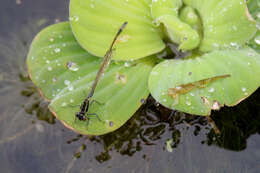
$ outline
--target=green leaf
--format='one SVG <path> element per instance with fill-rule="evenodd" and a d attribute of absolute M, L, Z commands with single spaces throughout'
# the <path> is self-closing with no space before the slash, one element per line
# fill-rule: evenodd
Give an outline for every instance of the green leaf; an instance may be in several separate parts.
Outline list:
<path fill-rule="evenodd" d="M 260 7 L 260 0 L 248 0 L 247 3 L 248 3 L 248 7 L 249 11 L 253 18 L 254 17 L 256 20 L 257 18 L 260 19 L 256 16 L 260 13 L 259 9 Z"/>
<path fill-rule="evenodd" d="M 82 134 L 99 135 L 107 133 L 115 130 L 124 124 L 134 113 L 141 105 L 141 99 L 145 99 L 149 93 L 147 84 L 149 74 L 154 64 L 152 56 L 138 61 L 120 62 L 113 61 L 105 72 L 98 84 L 93 97 L 96 102 L 91 105 L 88 113 L 96 113 L 101 120 L 100 122 L 93 114 L 89 122 L 85 121 L 81 121 L 75 118 L 75 113 L 80 111 L 80 105 L 86 97 L 88 93 L 102 61 L 102 59 L 89 54 L 79 46 L 72 33 L 68 21 L 48 27 L 39 33 L 35 38 L 31 46 L 27 60 L 28 68 L 32 81 L 37 85 L 41 92 L 50 102 L 49 108 L 57 118 L 63 122 L 67 127 Z"/>
<path fill-rule="evenodd" d="M 151 6 L 151 12 L 157 26 L 160 26 L 160 24 L 163 24 L 165 28 L 167 35 L 171 40 L 173 42 L 179 44 L 179 49 L 182 50 L 186 51 L 187 50 L 191 50 L 199 46 L 200 40 L 199 35 L 196 30 L 195 30 L 189 25 L 180 20 L 178 16 L 178 11 L 179 9 L 182 5 L 182 1 L 178 0 L 165 0 L 163 1 L 152 1 Z"/>
<path fill-rule="evenodd" d="M 243 45 L 253 37 L 256 32 L 256 23 L 249 13 L 247 7 L 246 0 L 212 0 L 208 1 L 202 0 L 183 0 L 184 4 L 191 7 L 195 8 L 198 12 L 201 18 L 203 27 L 203 38 L 200 45 L 200 51 L 206 52 L 218 49 L 236 48 Z"/>
<path fill-rule="evenodd" d="M 249 43 L 249 46 L 255 50 L 260 54 L 260 30 L 258 30 L 255 36 L 253 36 L 255 37 L 251 39 Z"/>
<path fill-rule="evenodd" d="M 155 27 L 152 23 L 152 18 L 150 13 L 149 0 L 105 0 L 107 1 L 101 0 L 70 0 L 70 21 L 73 32 L 80 45 L 90 53 L 100 57 L 104 55 L 114 36 L 123 22 L 127 21 L 128 25 L 120 36 L 119 40 L 115 46 L 117 50 L 114 54 L 113 59 L 120 60 L 125 60 L 138 59 L 158 52 L 165 48 L 165 44 L 163 43 L 161 30 Z"/>
<path fill-rule="evenodd" d="M 213 0 L 209 1 L 199 0 L 166 0 L 162 1 L 140 0 L 108 0 L 104 1 L 100 0 L 92 1 L 94 0 L 71 0 L 70 5 L 70 15 L 72 30 L 80 45 L 85 49 L 94 55 L 102 57 L 118 29 L 124 21 L 128 21 L 129 24 L 123 33 L 117 45 L 119 49 L 115 54 L 114 59 L 121 60 L 125 60 L 136 59 L 150 55 L 158 52 L 165 48 L 164 40 L 169 40 L 179 45 L 178 48 L 183 51 L 192 50 L 198 48 L 203 52 L 208 52 L 218 49 L 226 49 L 237 48 L 242 46 L 253 37 L 256 32 L 256 22 L 250 15 L 247 8 L 247 3 L 243 0 Z"/>
<path fill-rule="evenodd" d="M 152 95 L 155 99 L 165 106 L 172 109 L 176 109 L 187 113 L 199 115 L 210 115 L 211 109 L 216 110 L 225 104 L 225 105 L 232 106 L 237 104 L 254 92 L 260 86 L 260 55 L 251 49 L 244 49 L 240 50 L 213 51 L 200 57 L 172 60 L 167 60 L 159 64 L 153 69 L 149 78 L 149 88 Z"/>
<path fill-rule="evenodd" d="M 193 25 L 198 24 L 199 20 L 199 16 L 197 15 L 195 10 L 191 7 L 189 6 L 184 7 L 182 10 L 181 8 L 180 15 L 181 20 L 188 24 L 192 26 Z"/>
<path fill-rule="evenodd" d="M 249 45 L 251 47 L 257 51 L 259 54 L 260 52 L 260 9 L 259 11 L 260 7 L 260 0 L 252 0 L 248 2 L 248 5 L 249 11 L 252 16 L 257 22 L 257 28 L 258 30 L 254 37 L 250 40 Z"/>

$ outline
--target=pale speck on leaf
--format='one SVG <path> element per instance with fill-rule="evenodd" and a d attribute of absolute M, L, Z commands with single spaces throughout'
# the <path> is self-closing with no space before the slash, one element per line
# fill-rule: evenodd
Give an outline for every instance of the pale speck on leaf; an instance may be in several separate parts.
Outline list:
<path fill-rule="evenodd" d="M 60 105 L 63 107 L 67 106 L 67 104 L 68 103 L 64 102 Z"/>
<path fill-rule="evenodd" d="M 54 49 L 55 53 L 58 53 L 62 50 L 60 48 L 56 48 Z"/>
<path fill-rule="evenodd" d="M 70 81 L 69 80 L 65 80 L 64 83 L 64 84 L 68 86 L 70 83 Z"/>
<path fill-rule="evenodd" d="M 69 70 L 74 71 L 78 71 L 79 70 L 79 66 L 75 63 L 71 61 L 69 61 L 66 65 Z"/>

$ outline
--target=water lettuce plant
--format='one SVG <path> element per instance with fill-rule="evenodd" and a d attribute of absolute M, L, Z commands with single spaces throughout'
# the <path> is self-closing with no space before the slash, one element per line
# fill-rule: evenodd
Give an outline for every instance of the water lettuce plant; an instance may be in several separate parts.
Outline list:
<path fill-rule="evenodd" d="M 32 80 L 39 89 L 44 98 L 50 101 L 49 108 L 57 118 L 69 128 L 82 134 L 97 135 L 108 133 L 117 129 L 121 126 L 133 115 L 150 93 L 158 102 L 168 108 L 192 114 L 209 116 L 212 110 L 219 110 L 223 105 L 234 106 L 252 94 L 260 86 L 259 24 L 257 20 L 258 15 L 255 1 L 233 0 L 115 0 L 71 0 L 69 22 L 64 22 L 47 27 L 38 34 L 33 41 L 27 59 L 28 70 Z M 96 113 L 103 120 L 91 119 L 88 124 L 75 118 L 75 113 L 79 111 L 79 107 L 88 93 L 98 70 L 103 57 L 118 29 L 127 20 L 128 25 L 118 39 L 113 52 L 113 60 L 101 79 L 93 97 L 99 104 L 94 102 L 90 107 L 90 113 Z M 169 44 L 177 50 L 169 55 L 172 59 L 168 60 L 159 58 L 158 54 L 167 55 Z M 181 52 L 185 52 L 186 56 L 180 59 L 177 55 Z"/>

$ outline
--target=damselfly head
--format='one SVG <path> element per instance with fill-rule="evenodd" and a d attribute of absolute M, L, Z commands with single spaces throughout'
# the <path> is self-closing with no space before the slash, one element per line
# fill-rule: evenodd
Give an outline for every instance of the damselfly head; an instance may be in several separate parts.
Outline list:
<path fill-rule="evenodd" d="M 85 121 L 87 118 L 85 114 L 81 112 L 76 112 L 75 116 L 81 121 Z"/>

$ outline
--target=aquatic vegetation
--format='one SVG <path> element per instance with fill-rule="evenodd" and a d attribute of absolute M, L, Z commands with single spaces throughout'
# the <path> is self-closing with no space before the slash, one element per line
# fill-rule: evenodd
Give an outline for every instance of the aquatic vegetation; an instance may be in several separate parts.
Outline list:
<path fill-rule="evenodd" d="M 169 108 L 192 114 L 209 116 L 212 110 L 218 110 L 224 105 L 233 106 L 250 96 L 260 85 L 259 23 L 257 9 L 254 9 L 253 1 L 249 1 L 249 11 L 245 0 L 213 0 L 204 2 L 203 0 L 117 0 L 84 0 L 70 0 L 70 15 L 69 22 L 64 22 L 47 27 L 36 36 L 32 44 L 28 55 L 27 62 L 30 77 L 45 98 L 50 101 L 49 108 L 53 114 L 69 128 L 82 134 L 99 135 L 111 132 L 122 126 L 138 109 L 150 93 L 162 105 Z M 102 60 L 120 26 L 127 21 L 128 25 L 116 42 L 112 56 L 113 60 L 102 77 L 93 96 L 93 100 L 100 101 L 101 105 L 94 102 L 90 105 L 89 112 L 97 114 L 103 121 L 92 119 L 88 123 L 75 119 L 75 115 L 84 99 L 87 95 L 94 80 Z M 163 52 L 167 55 L 166 44 L 174 45 L 176 51 L 171 60 L 160 59 L 157 55 Z M 184 58 L 176 58 L 180 52 L 188 53 Z"/>

